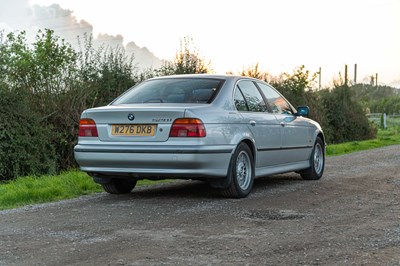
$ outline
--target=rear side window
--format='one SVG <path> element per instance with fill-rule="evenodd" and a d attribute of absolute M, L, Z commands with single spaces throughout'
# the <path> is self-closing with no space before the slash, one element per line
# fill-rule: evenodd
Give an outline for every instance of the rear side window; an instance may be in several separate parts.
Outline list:
<path fill-rule="evenodd" d="M 236 88 L 234 99 L 235 106 L 238 111 L 249 111 L 247 104 L 243 95 L 239 88 Z"/>
<path fill-rule="evenodd" d="M 265 112 L 267 111 L 267 107 L 260 93 L 257 88 L 252 81 L 240 81 L 237 86 L 236 92 L 237 91 L 241 90 L 240 91 L 244 97 L 245 101 L 245 105 L 241 103 L 240 99 L 236 99 L 237 94 L 235 91 L 235 102 L 236 108 L 240 111 L 245 111 L 244 107 L 245 108 L 246 108 L 251 112 Z"/>
<path fill-rule="evenodd" d="M 153 103 L 211 103 L 216 96 L 225 80 L 208 78 L 166 78 L 162 79 L 148 80 L 134 87 L 113 102 L 112 105 L 122 104 Z"/>

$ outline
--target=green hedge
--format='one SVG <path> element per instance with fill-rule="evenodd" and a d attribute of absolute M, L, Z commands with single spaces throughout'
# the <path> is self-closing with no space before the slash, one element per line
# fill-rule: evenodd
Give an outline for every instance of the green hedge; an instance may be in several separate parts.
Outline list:
<path fill-rule="evenodd" d="M 0 89 L 0 179 L 11 179 L 20 176 L 32 174 L 37 174 L 54 173 L 56 170 L 56 156 L 53 148 L 50 142 L 51 136 L 51 130 L 40 122 L 40 117 L 31 110 L 29 102 L 28 94 L 21 91 L 10 91 L 3 86 Z"/>

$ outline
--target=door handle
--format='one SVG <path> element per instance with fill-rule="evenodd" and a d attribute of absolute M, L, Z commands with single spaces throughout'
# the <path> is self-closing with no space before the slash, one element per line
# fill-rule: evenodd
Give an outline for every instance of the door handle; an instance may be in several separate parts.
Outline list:
<path fill-rule="evenodd" d="M 255 126 L 256 125 L 256 121 L 253 120 L 249 122 L 251 124 L 249 125 Z"/>
<path fill-rule="evenodd" d="M 280 122 L 280 125 L 283 127 L 285 127 L 285 123 L 284 122 Z"/>

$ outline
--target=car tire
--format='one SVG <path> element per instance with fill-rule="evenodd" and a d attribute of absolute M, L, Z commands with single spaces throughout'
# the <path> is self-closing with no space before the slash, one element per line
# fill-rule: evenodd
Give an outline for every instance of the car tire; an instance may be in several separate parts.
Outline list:
<path fill-rule="evenodd" d="M 232 156 L 228 172 L 228 177 L 227 177 L 230 181 L 229 185 L 225 188 L 220 190 L 221 195 L 228 198 L 243 198 L 247 196 L 250 192 L 252 188 L 254 181 L 254 176 L 255 172 L 253 155 L 249 147 L 244 143 L 240 143 Z"/>
<path fill-rule="evenodd" d="M 129 193 L 133 190 L 136 185 L 137 180 L 121 179 L 115 179 L 111 179 L 110 182 L 109 182 L 105 184 L 101 184 L 104 190 L 109 193 L 112 194 L 125 194 Z"/>
<path fill-rule="evenodd" d="M 322 176 L 324 171 L 325 161 L 325 152 L 324 143 L 320 137 L 317 137 L 316 141 L 314 145 L 310 159 L 310 163 L 311 167 L 299 173 L 304 180 L 319 180 Z"/>

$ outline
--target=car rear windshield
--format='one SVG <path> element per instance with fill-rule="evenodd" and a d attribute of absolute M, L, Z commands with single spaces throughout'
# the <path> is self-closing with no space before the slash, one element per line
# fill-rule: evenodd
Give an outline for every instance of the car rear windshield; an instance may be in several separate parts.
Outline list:
<path fill-rule="evenodd" d="M 134 87 L 118 98 L 111 105 L 124 104 L 151 103 L 211 103 L 216 96 L 224 81 L 223 79 L 205 78 L 167 78 L 163 79 L 155 79 L 146 81 Z"/>

